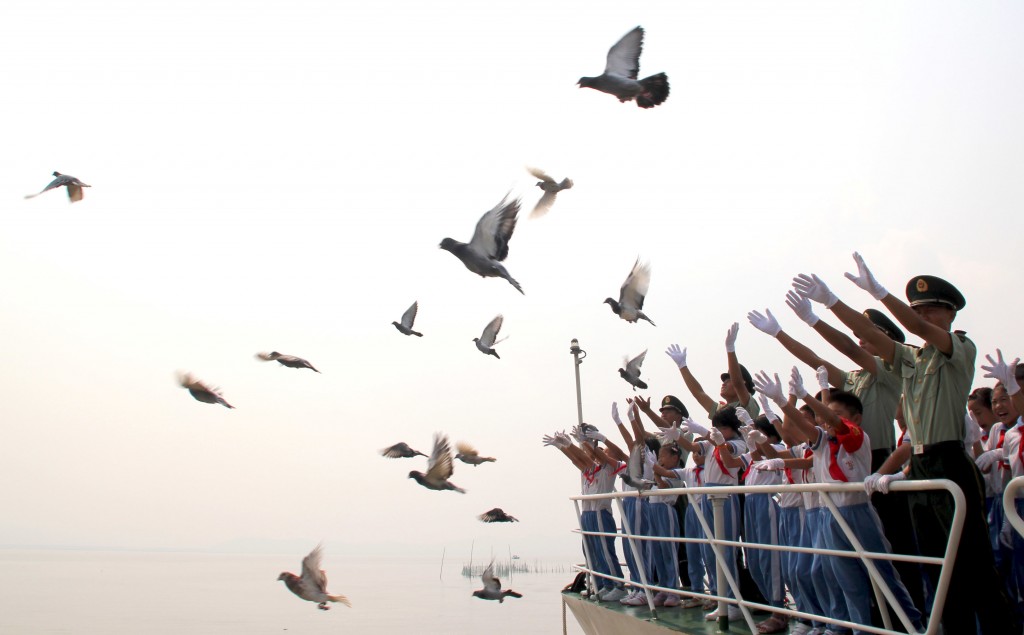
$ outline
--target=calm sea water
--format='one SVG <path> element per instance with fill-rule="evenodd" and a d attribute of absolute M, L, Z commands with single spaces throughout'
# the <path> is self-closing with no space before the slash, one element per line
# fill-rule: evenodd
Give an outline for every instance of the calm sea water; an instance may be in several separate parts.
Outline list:
<path fill-rule="evenodd" d="M 480 579 L 461 576 L 462 562 L 446 562 L 442 572 L 440 558 L 400 559 L 329 557 L 324 560 L 331 592 L 348 595 L 354 607 L 336 606 L 325 612 L 291 594 L 276 577 L 283 570 L 298 572 L 300 556 L 127 552 L 0 550 L 0 635 L 71 634 L 135 635 L 144 634 L 303 634 L 338 633 L 478 635 L 482 633 L 562 633 L 562 611 L 559 591 L 575 576 L 563 563 L 537 563 L 547 567 L 566 567 L 561 572 L 515 574 L 501 583 L 524 594 L 522 599 L 509 598 L 502 604 L 471 598 L 471 592 L 482 587 Z M 567 617 L 568 633 L 582 635 L 570 612 Z"/>

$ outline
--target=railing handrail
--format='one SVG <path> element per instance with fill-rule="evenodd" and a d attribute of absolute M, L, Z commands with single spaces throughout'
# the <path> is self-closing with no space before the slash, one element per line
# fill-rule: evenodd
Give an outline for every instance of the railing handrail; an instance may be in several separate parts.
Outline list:
<path fill-rule="evenodd" d="M 732 494 L 779 493 L 818 493 L 823 496 L 820 508 L 829 510 L 853 547 L 850 551 L 726 540 L 720 537 L 711 537 L 710 525 L 700 506 L 695 504 L 695 512 L 705 531 L 705 538 L 653 536 L 632 533 L 624 522 L 622 531 L 608 532 L 578 530 L 573 532 L 588 536 L 627 538 L 631 549 L 636 549 L 635 540 L 710 544 L 717 560 L 724 556 L 717 547 L 755 548 L 769 550 L 819 554 L 860 559 L 867 569 L 880 605 L 885 598 L 909 633 L 913 631 L 909 619 L 874 566 L 874 560 L 901 561 L 941 565 L 941 570 L 936 586 L 934 604 L 939 607 L 944 603 L 965 515 L 965 498 L 959 486 L 947 479 L 897 481 L 890 483 L 890 493 L 947 490 L 954 499 L 954 513 L 950 530 L 950 539 L 943 558 L 866 551 L 836 509 L 830 494 L 850 492 L 866 493 L 862 482 L 846 483 L 828 483 L 683 487 L 641 491 L 635 490 L 571 496 L 579 518 L 580 501 L 617 500 L 622 514 L 621 500 L 628 498 L 648 498 L 652 496 L 688 496 L 692 505 L 701 494 L 723 499 Z M 738 586 L 727 567 L 723 571 L 735 595 L 735 599 L 712 593 L 698 593 L 648 584 L 646 580 L 638 582 L 594 571 L 589 565 L 575 567 L 589 574 L 644 589 L 648 598 L 648 605 L 656 619 L 657 613 L 652 600 L 652 591 L 674 593 L 683 596 L 705 598 L 739 606 L 749 627 L 756 632 L 756 628 L 747 608 L 759 609 L 883 635 L 895 635 L 903 631 L 893 630 L 887 611 L 883 611 L 884 628 L 850 622 L 790 609 L 770 606 L 742 599 Z M 1024 487 L 1024 477 L 1018 477 L 1007 486 L 1004 501 L 1010 521 L 1017 530 L 1024 534 L 1024 522 L 1013 508 L 1013 492 Z M 934 635 L 939 629 L 941 613 L 933 611 L 923 635 Z M 870 505 L 870 499 L 865 499 L 864 504 Z"/>
<path fill-rule="evenodd" d="M 1010 480 L 1005 489 L 1003 495 L 1003 504 L 1006 518 L 1014 529 L 1020 534 L 1024 536 L 1024 521 L 1018 513 L 1016 509 L 1017 491 L 1024 488 L 1024 476 L 1019 476 Z"/>

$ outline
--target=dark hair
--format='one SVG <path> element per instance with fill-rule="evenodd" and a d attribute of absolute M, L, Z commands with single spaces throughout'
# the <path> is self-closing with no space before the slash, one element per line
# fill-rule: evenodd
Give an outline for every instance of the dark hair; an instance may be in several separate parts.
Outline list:
<path fill-rule="evenodd" d="M 839 390 L 832 390 L 830 396 L 830 402 L 836 402 L 846 407 L 852 414 L 863 414 L 863 405 L 861 401 L 858 397 L 851 393 Z"/>
<path fill-rule="evenodd" d="M 738 432 L 741 424 L 736 414 L 736 407 L 727 407 L 716 412 L 712 419 L 712 426 L 716 427 L 723 426 L 732 428 L 734 431 Z"/>
<path fill-rule="evenodd" d="M 984 408 L 991 410 L 992 406 L 992 399 L 993 389 L 988 387 L 980 387 L 969 393 L 968 402 L 979 401 Z"/>
<path fill-rule="evenodd" d="M 644 441 L 644 443 L 648 449 L 652 452 L 656 454 L 660 451 L 661 445 L 660 441 L 652 435 L 647 437 Z"/>
<path fill-rule="evenodd" d="M 672 443 L 667 443 L 661 446 L 661 449 L 667 450 L 671 453 L 677 456 L 681 456 L 681 451 L 679 447 L 675 442 L 670 442 Z"/>
<path fill-rule="evenodd" d="M 768 419 L 765 415 L 761 415 L 754 420 L 754 426 L 770 438 L 774 437 L 777 442 L 781 442 L 781 436 L 774 425 Z"/>

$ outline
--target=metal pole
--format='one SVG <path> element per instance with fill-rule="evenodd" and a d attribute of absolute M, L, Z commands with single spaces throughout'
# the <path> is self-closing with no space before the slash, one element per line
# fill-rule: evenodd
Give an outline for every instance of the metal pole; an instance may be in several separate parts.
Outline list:
<path fill-rule="evenodd" d="M 581 388 L 579 367 L 586 355 L 586 351 L 583 351 L 579 346 L 578 339 L 572 338 L 570 352 L 574 358 L 574 365 L 578 421 L 578 425 L 582 425 L 583 421 L 582 412 L 582 407 Z"/>
<path fill-rule="evenodd" d="M 718 540 L 725 540 L 725 512 L 724 508 L 727 496 L 708 495 L 712 502 L 714 525 L 714 537 Z M 727 593 L 727 582 L 725 578 L 725 564 L 722 557 L 716 557 L 716 564 L 717 594 L 721 597 L 725 597 Z M 719 629 L 725 631 L 729 630 L 728 611 L 728 604 L 721 600 L 718 603 L 718 623 Z M 728 555 L 728 549 L 724 553 Z"/>

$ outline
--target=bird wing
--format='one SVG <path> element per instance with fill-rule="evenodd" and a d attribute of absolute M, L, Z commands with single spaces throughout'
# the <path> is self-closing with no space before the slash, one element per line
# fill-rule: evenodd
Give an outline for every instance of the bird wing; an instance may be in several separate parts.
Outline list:
<path fill-rule="evenodd" d="M 272 361 L 276 358 L 270 354 L 264 352 L 256 353 L 257 358 L 263 361 Z"/>
<path fill-rule="evenodd" d="M 546 190 L 536 204 L 530 215 L 531 219 L 544 216 L 551 208 L 556 198 L 557 192 L 548 192 Z"/>
<path fill-rule="evenodd" d="M 465 442 L 459 442 L 455 445 L 458 452 L 464 455 L 471 456 L 478 456 L 478 451 L 474 447 L 469 444 Z"/>
<path fill-rule="evenodd" d="M 493 571 L 494 564 L 492 560 L 491 562 L 482 574 L 482 579 L 485 591 L 489 591 L 500 592 L 500 580 L 494 576 Z"/>
<path fill-rule="evenodd" d="M 416 301 L 402 314 L 401 323 L 405 328 L 410 328 L 413 326 L 418 310 L 418 301 Z"/>
<path fill-rule="evenodd" d="M 67 184 L 67 190 L 68 196 L 71 202 L 77 202 L 83 200 L 83 191 L 82 187 L 77 184 L 72 182 Z"/>
<path fill-rule="evenodd" d="M 628 474 L 633 480 L 639 482 L 642 478 L 643 474 L 644 454 L 646 447 L 642 440 L 638 439 L 633 448 L 630 454 L 628 462 Z"/>
<path fill-rule="evenodd" d="M 640 373 L 640 368 L 646 356 L 647 350 L 646 350 L 628 362 L 626 369 L 627 372 L 635 377 L 638 377 Z"/>
<path fill-rule="evenodd" d="M 467 245 L 470 249 L 491 259 L 502 261 L 508 256 L 508 244 L 515 228 L 521 201 L 517 198 L 509 201 L 507 195 L 499 204 L 482 216 L 476 226 L 473 237 Z"/>
<path fill-rule="evenodd" d="M 650 281 L 650 265 L 647 263 L 641 263 L 638 257 L 630 273 L 620 289 L 619 305 L 622 307 L 638 310 L 642 309 L 644 300 L 648 290 Z"/>
<path fill-rule="evenodd" d="M 639 70 L 639 60 L 642 50 L 644 30 L 639 26 L 626 34 L 614 45 L 609 50 L 606 63 L 605 74 L 621 76 L 636 80 Z"/>
<path fill-rule="evenodd" d="M 445 481 L 452 476 L 454 468 L 448 437 L 442 434 L 436 433 L 434 439 L 434 445 L 432 453 L 428 463 L 428 468 L 425 478 L 434 481 Z"/>
<path fill-rule="evenodd" d="M 301 584 L 308 589 L 315 590 L 326 593 L 327 583 L 326 573 L 320 568 L 322 556 L 322 545 L 318 545 L 302 560 Z"/>
<path fill-rule="evenodd" d="M 405 454 L 411 452 L 411 447 L 402 441 L 380 451 L 381 455 L 390 458 L 403 458 Z"/>
<path fill-rule="evenodd" d="M 556 181 L 543 171 L 537 168 L 527 166 L 527 170 L 535 177 L 545 182 L 552 183 Z"/>
<path fill-rule="evenodd" d="M 497 336 L 503 324 L 503 316 L 499 314 L 484 329 L 480 338 L 480 343 L 486 347 L 490 347 L 494 345 Z"/>

